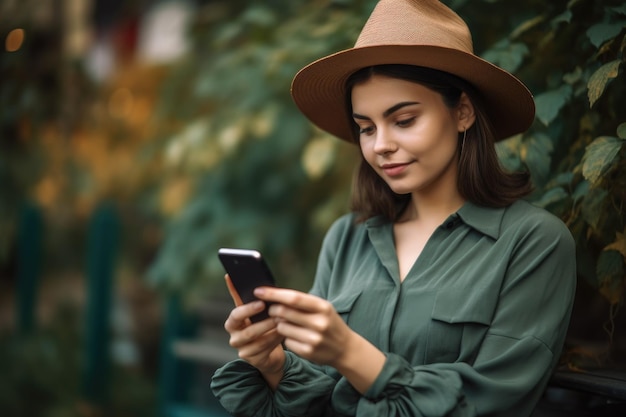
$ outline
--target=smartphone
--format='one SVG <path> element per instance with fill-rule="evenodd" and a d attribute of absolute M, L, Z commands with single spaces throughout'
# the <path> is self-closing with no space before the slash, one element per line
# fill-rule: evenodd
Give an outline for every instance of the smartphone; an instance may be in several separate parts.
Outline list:
<path fill-rule="evenodd" d="M 260 252 L 256 250 L 225 248 L 221 248 L 218 252 L 218 256 L 224 268 L 229 275 L 234 286 L 243 302 L 248 303 L 257 299 L 253 293 L 254 289 L 261 286 L 275 286 L 275 280 L 266 262 Z M 264 311 L 251 317 L 251 322 L 258 322 L 268 317 L 267 306 Z"/>

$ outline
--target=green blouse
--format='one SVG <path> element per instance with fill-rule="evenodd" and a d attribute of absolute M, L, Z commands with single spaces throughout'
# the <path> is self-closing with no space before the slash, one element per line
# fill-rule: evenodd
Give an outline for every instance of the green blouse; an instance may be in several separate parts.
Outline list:
<path fill-rule="evenodd" d="M 323 243 L 312 293 L 329 300 L 352 329 L 366 338 L 387 355 L 386 363 L 381 373 L 367 392 L 362 396 L 333 368 L 316 365 L 288 352 L 283 377 L 276 391 L 272 392 L 256 369 L 241 360 L 228 363 L 214 374 L 211 387 L 225 409 L 235 416 L 360 416 L 530 416 L 557 363 L 567 330 L 576 283 L 574 242 L 566 226 L 555 216 L 524 201 L 519 201 L 508 207 L 500 209 L 486 208 L 467 203 L 436 229 L 404 281 L 400 282 L 392 224 L 377 217 L 356 225 L 353 214 L 342 217 L 331 227 Z"/>

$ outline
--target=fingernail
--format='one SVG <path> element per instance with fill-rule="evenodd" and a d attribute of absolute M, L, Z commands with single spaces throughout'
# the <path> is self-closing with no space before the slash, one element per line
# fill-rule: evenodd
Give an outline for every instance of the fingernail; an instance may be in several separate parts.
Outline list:
<path fill-rule="evenodd" d="M 254 290 L 254 294 L 257 296 L 261 296 L 265 294 L 265 289 L 261 287 L 259 287 Z"/>

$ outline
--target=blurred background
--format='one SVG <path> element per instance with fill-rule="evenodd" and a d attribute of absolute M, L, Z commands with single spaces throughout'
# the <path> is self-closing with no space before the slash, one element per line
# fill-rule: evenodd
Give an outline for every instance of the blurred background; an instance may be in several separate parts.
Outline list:
<path fill-rule="evenodd" d="M 56 417 L 93 416 L 223 416 L 207 388 L 214 368 L 234 357 L 221 326 L 230 306 L 216 252 L 222 246 L 257 248 L 266 255 L 280 285 L 307 290 L 311 284 L 321 239 L 334 219 L 346 212 L 357 149 L 314 128 L 298 113 L 289 96 L 290 81 L 299 68 L 324 55 L 351 46 L 376 2 L 369 0 L 0 0 L 0 311 L 0 415 Z M 626 5 L 619 1 L 573 0 L 510 2 L 503 0 L 445 0 L 470 24 L 476 53 L 518 75 L 536 95 L 537 117 L 531 131 L 498 144 L 500 158 L 509 169 L 529 169 L 537 188 L 530 200 L 560 216 L 574 233 L 578 252 L 579 288 L 563 364 L 571 368 L 626 369 L 626 323 L 623 307 L 626 282 L 626 88 L 624 73 Z"/>

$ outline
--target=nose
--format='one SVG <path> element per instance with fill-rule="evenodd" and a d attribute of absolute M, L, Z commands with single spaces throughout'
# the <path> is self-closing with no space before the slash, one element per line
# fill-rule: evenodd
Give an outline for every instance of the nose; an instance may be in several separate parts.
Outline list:
<path fill-rule="evenodd" d="M 383 155 L 397 150 L 397 144 L 393 139 L 391 133 L 383 129 L 377 129 L 376 134 L 376 138 L 373 149 L 375 153 Z"/>

